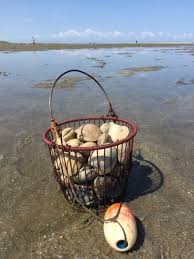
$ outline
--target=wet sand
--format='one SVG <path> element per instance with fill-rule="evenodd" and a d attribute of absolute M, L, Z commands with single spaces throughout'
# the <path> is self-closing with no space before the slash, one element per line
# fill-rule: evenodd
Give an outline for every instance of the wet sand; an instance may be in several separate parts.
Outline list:
<path fill-rule="evenodd" d="M 151 66 L 149 67 L 132 67 L 123 69 L 117 73 L 119 74 L 117 75 L 124 76 L 128 76 L 126 77 L 134 75 L 136 73 L 146 72 L 150 72 L 159 71 L 165 67 L 159 66 Z"/>
<path fill-rule="evenodd" d="M 138 228 L 138 238 L 133 250 L 125 254 L 120 254 L 111 249 L 105 241 L 102 224 L 91 219 L 87 214 L 79 212 L 66 202 L 52 174 L 52 169 L 48 151 L 41 138 L 42 131 L 49 126 L 48 101 L 49 91 L 31 87 L 30 83 L 19 88 L 18 78 L 14 77 L 10 84 L 6 83 L 10 76 L 1 76 L 0 129 L 0 248 L 0 258 L 6 259 L 57 258 L 66 259 L 119 258 L 147 259 L 154 258 L 167 258 L 194 259 L 194 234 L 193 230 L 194 222 L 194 185 L 193 176 L 194 168 L 193 159 L 194 155 L 193 142 L 193 85 L 186 85 L 182 87 L 176 87 L 176 80 L 172 77 L 170 83 L 170 88 L 165 88 L 167 80 L 159 82 L 158 77 L 139 78 L 137 84 L 133 80 L 131 86 L 127 77 L 122 80 L 115 77 L 113 85 L 110 77 L 102 78 L 101 80 L 110 94 L 113 106 L 121 117 L 130 118 L 140 127 L 134 142 L 133 166 L 129 179 L 125 200 L 133 211 L 135 215 Z M 70 93 L 63 91 L 62 102 L 66 108 L 61 110 L 63 118 L 78 117 L 93 113 L 104 114 L 106 104 L 96 88 L 87 87 L 86 80 L 83 85 L 74 87 Z M 145 73 L 154 76 L 159 73 L 168 72 L 168 68 L 154 73 Z M 53 78 L 49 73 L 46 78 Z M 161 93 L 160 84 L 164 89 Z M 57 92 L 61 97 L 61 90 Z M 169 95 L 171 89 L 173 96 Z M 30 77 L 34 79 L 34 73 Z"/>
<path fill-rule="evenodd" d="M 194 46 L 194 43 L 137 43 L 139 44 L 131 43 L 125 43 L 105 44 L 69 44 L 49 43 L 38 43 L 34 45 L 30 43 L 29 44 L 25 43 L 18 43 L 0 42 L 0 51 L 36 51 L 49 50 L 54 49 L 52 50 L 69 49 L 80 49 L 97 48 L 95 49 L 102 48 L 116 48 L 137 47 L 173 47 L 190 46 Z"/>
<path fill-rule="evenodd" d="M 85 78 L 79 77 L 66 77 L 64 78 L 59 80 L 57 83 L 56 87 L 60 89 L 65 88 L 70 88 L 74 87 L 77 83 L 83 80 L 87 80 Z M 33 85 L 34 88 L 52 88 L 53 85 L 55 80 L 54 79 L 52 80 L 43 81 Z"/>

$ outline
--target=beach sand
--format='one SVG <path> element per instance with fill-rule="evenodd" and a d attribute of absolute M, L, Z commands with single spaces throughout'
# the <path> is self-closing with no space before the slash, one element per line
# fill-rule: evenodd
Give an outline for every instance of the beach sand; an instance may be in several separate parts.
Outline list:
<path fill-rule="evenodd" d="M 137 47 L 171 47 L 190 46 L 194 46 L 194 43 L 137 43 L 139 44 L 131 43 L 125 43 L 105 44 L 69 44 L 49 43 L 38 43 L 34 45 L 30 43 L 29 44 L 25 43 L 18 43 L 0 42 L 0 51 L 34 51 L 49 50 L 54 49 L 52 50 L 67 49 L 73 49 L 98 48 L 116 48 Z"/>

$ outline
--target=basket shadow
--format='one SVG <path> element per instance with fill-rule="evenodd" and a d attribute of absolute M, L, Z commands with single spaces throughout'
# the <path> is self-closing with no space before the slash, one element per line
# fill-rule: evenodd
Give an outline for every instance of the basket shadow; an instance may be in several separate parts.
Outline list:
<path fill-rule="evenodd" d="M 133 158 L 133 163 L 131 171 L 128 180 L 128 182 L 124 199 L 127 202 L 134 199 L 139 197 L 140 196 L 148 194 L 154 192 L 160 188 L 163 185 L 164 179 L 163 173 L 161 171 L 153 162 L 146 160 L 145 160 L 141 154 L 140 150 L 136 150 L 134 153 Z"/>
<path fill-rule="evenodd" d="M 128 183 L 123 201 L 128 202 L 141 196 L 154 192 L 160 188 L 163 185 L 164 179 L 163 173 L 161 171 L 153 162 L 146 160 L 145 160 L 141 154 L 140 150 L 136 150 L 134 153 L 133 158 L 133 163 L 131 171 L 128 179 Z M 128 252 L 133 252 L 139 250 L 139 248 L 143 245 L 145 236 L 145 230 L 143 225 L 141 221 L 136 217 L 135 216 L 136 221 L 137 231 L 137 239 L 135 244 L 131 250 Z"/>

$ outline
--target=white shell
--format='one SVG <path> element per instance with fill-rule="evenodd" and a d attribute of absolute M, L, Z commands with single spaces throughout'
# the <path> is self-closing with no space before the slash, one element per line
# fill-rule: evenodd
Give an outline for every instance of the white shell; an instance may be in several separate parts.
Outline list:
<path fill-rule="evenodd" d="M 92 166 L 98 169 L 98 173 L 101 175 L 107 174 L 111 172 L 113 169 L 117 161 L 117 151 L 115 147 L 110 147 L 112 148 L 108 148 L 97 150 L 95 150 L 92 154 L 91 158 L 89 160 Z"/>
<path fill-rule="evenodd" d="M 80 141 L 89 142 L 93 142 L 97 141 L 98 137 L 101 135 L 101 131 L 96 125 L 92 124 L 87 124 L 83 125 L 76 130 L 77 136 L 77 137 Z"/>
<path fill-rule="evenodd" d="M 62 179 L 64 175 L 65 177 L 75 175 L 80 169 L 83 163 L 83 158 L 81 154 L 80 153 L 70 152 L 71 153 L 66 152 L 65 154 L 65 152 L 59 156 L 56 160 L 54 164 L 56 168 L 59 172 L 60 172 Z"/>
<path fill-rule="evenodd" d="M 112 122 L 107 122 L 103 124 L 102 124 L 100 128 L 100 130 L 104 133 L 108 134 L 108 132 L 111 126 L 115 124 Z"/>
<path fill-rule="evenodd" d="M 120 125 L 115 124 L 111 126 L 108 133 L 111 138 L 113 142 L 124 139 L 125 138 L 129 135 L 130 132 L 128 127 L 124 126 L 120 126 Z"/>
<path fill-rule="evenodd" d="M 120 252 L 125 252 L 131 249 L 135 243 L 137 238 L 137 233 L 136 222 L 134 217 L 131 211 L 128 207 L 128 206 L 124 204 L 123 203 L 118 216 L 116 219 L 119 223 L 110 221 L 104 223 L 104 234 L 107 241 L 110 246 L 114 249 Z M 105 214 L 105 215 L 104 219 L 107 220 L 117 215 L 120 207 L 120 204 L 116 203 L 109 207 Z M 125 241 L 127 241 L 126 245 Z"/>
<path fill-rule="evenodd" d="M 88 182 L 93 180 L 97 175 L 97 173 L 95 169 L 93 168 L 88 167 L 90 166 L 84 166 L 86 167 L 82 167 L 79 171 L 77 175 L 73 177 L 73 181 L 76 183 L 81 184 L 87 184 Z"/>

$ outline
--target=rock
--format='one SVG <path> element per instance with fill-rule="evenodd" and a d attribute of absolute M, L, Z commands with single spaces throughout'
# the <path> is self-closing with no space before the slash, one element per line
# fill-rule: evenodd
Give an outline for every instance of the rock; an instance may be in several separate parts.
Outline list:
<path fill-rule="evenodd" d="M 125 164 L 127 163 L 129 159 L 130 153 L 129 143 L 127 143 L 129 142 L 118 145 L 118 160 L 121 164 Z"/>
<path fill-rule="evenodd" d="M 107 197 L 111 197 L 114 190 L 117 184 L 117 180 L 114 178 L 110 176 L 104 176 L 106 177 L 100 176 L 99 176 L 95 178 L 94 183 L 94 189 L 98 197 L 102 197 L 100 198 Z"/>
<path fill-rule="evenodd" d="M 100 130 L 104 133 L 108 134 L 108 132 L 111 126 L 115 124 L 112 122 L 107 122 L 103 124 L 102 124 L 100 128 Z"/>
<path fill-rule="evenodd" d="M 115 147 L 111 147 L 113 148 L 108 148 L 97 150 L 95 150 L 92 154 L 92 155 L 89 160 L 89 163 L 95 168 L 97 168 L 98 173 L 101 175 L 107 174 L 111 172 L 113 169 L 116 163 L 117 159 L 117 151 Z"/>
<path fill-rule="evenodd" d="M 66 128 L 62 130 L 62 141 L 63 145 L 66 145 L 66 142 L 76 137 L 76 135 L 75 131 L 71 128 Z M 61 145 L 61 138 L 58 138 L 56 142 L 58 145 Z"/>
<path fill-rule="evenodd" d="M 96 143 L 92 142 L 87 142 L 82 144 L 81 143 L 80 147 L 92 147 L 96 146 Z M 89 157 L 90 155 L 90 151 L 81 151 L 81 152 L 84 156 Z"/>
<path fill-rule="evenodd" d="M 115 124 L 111 126 L 108 133 L 111 138 L 113 142 L 124 139 L 125 138 L 129 135 L 130 132 L 128 127 L 124 126 L 121 126 L 117 124 Z"/>
<path fill-rule="evenodd" d="M 73 181 L 78 184 L 86 184 L 91 181 L 95 179 L 94 178 L 98 175 L 96 170 L 93 168 L 88 167 L 90 166 L 84 166 L 86 167 L 82 167 L 79 171 L 77 175 L 73 177 Z"/>
<path fill-rule="evenodd" d="M 102 133 L 101 131 L 96 125 L 92 124 L 87 124 L 83 125 L 76 130 L 77 136 L 77 137 L 80 141 L 87 142 L 96 142 L 98 138 L 101 134 Z"/>
<path fill-rule="evenodd" d="M 74 147 L 76 147 L 80 145 L 80 141 L 78 139 L 74 138 L 75 139 L 71 139 L 65 143 L 68 145 Z"/>
<path fill-rule="evenodd" d="M 63 176 L 67 177 L 68 175 L 71 176 L 75 175 L 80 169 L 83 164 L 84 161 L 82 156 L 80 153 L 76 152 L 63 152 L 65 153 L 61 154 L 60 155 L 56 160 L 54 164 L 57 171 L 60 173 L 61 177 L 61 178 L 65 178 Z"/>
<path fill-rule="evenodd" d="M 98 145 L 102 145 L 108 142 L 109 141 L 109 137 L 107 133 L 105 133 L 101 134 L 98 138 L 97 143 Z"/>

